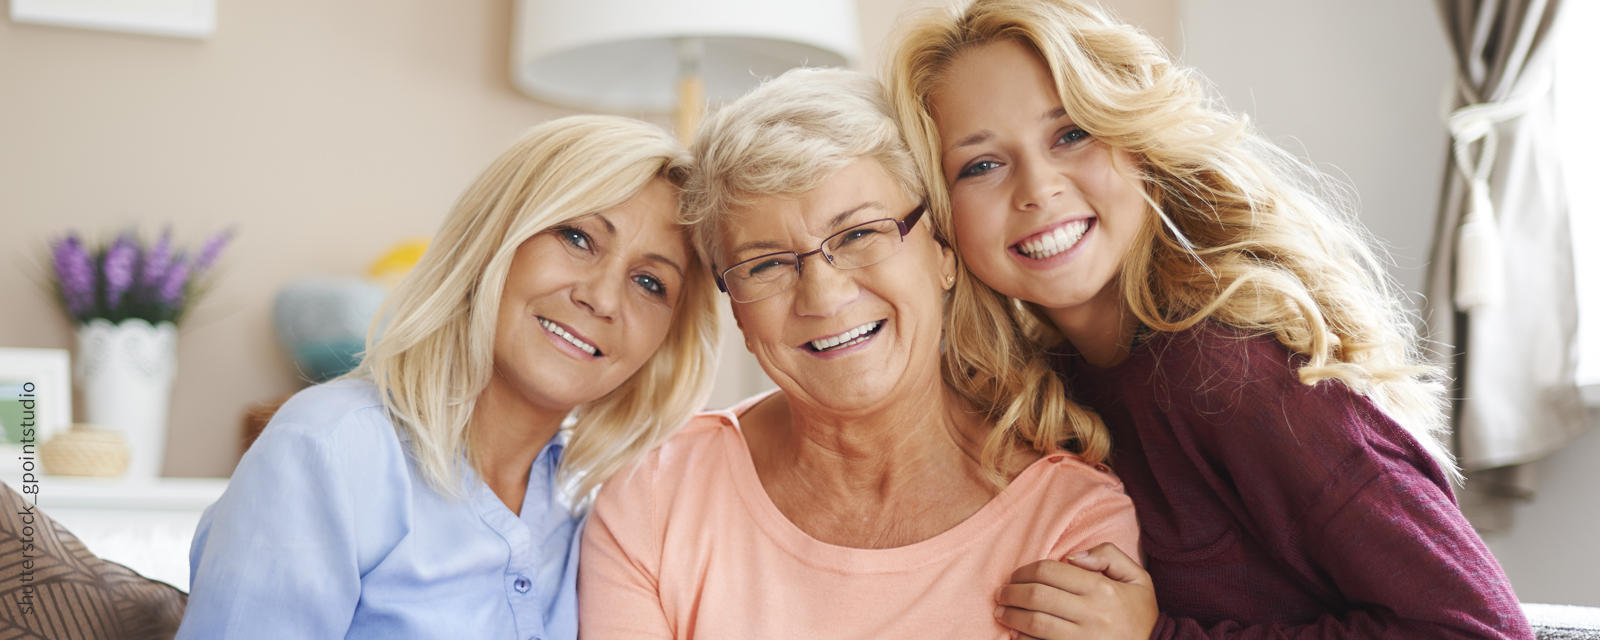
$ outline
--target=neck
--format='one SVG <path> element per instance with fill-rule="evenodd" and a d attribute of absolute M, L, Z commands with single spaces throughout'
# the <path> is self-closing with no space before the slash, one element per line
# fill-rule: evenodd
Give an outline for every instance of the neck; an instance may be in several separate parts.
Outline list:
<path fill-rule="evenodd" d="M 984 477 L 977 457 L 988 424 L 934 374 L 933 380 L 892 395 L 894 400 L 882 407 L 845 414 L 799 402 L 781 393 L 749 410 L 741 420 L 757 473 L 773 504 L 794 524 L 819 541 L 854 548 L 891 548 L 937 536 L 977 511 L 996 493 Z"/>
<path fill-rule="evenodd" d="M 1126 310 L 1117 281 L 1105 285 L 1091 300 L 1070 307 L 1046 308 L 1046 314 L 1063 335 L 1090 365 L 1103 368 L 1117 365 L 1129 355 L 1136 324 L 1134 316 Z"/>
<path fill-rule="evenodd" d="M 519 513 L 526 490 L 529 472 L 539 453 L 556 433 L 570 409 L 541 407 L 529 402 L 497 373 L 476 401 L 471 421 L 474 463 L 480 476 L 513 513 Z"/>

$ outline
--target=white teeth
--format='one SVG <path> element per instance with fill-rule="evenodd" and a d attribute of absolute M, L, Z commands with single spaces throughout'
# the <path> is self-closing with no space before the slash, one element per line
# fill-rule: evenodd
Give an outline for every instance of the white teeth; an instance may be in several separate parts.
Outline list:
<path fill-rule="evenodd" d="M 1082 237 L 1087 230 L 1090 222 L 1085 219 L 1073 222 L 1055 229 L 1049 233 L 1040 236 L 1017 245 L 1020 252 L 1029 258 L 1041 260 L 1054 256 L 1074 246 Z"/>
<path fill-rule="evenodd" d="M 548 331 L 566 340 L 575 346 L 592 356 L 597 354 L 598 350 L 597 348 L 577 338 L 561 328 L 561 326 L 543 318 L 537 318 L 539 324 Z"/>
<path fill-rule="evenodd" d="M 809 343 L 815 351 L 822 351 L 847 347 L 865 340 L 867 334 L 881 326 L 882 320 L 867 323 L 843 333 L 832 337 L 814 340 Z"/>

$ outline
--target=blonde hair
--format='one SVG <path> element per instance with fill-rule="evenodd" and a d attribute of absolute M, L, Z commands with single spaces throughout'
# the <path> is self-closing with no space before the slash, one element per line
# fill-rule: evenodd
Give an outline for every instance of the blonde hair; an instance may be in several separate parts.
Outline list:
<path fill-rule="evenodd" d="M 394 423 L 410 437 L 412 454 L 423 477 L 442 493 L 459 496 L 463 457 L 476 468 L 471 419 L 477 399 L 491 380 L 498 308 L 515 252 L 527 239 L 557 224 L 622 205 L 658 176 L 682 188 L 689 158 L 681 146 L 658 127 L 631 119 L 609 116 L 574 116 L 547 122 L 528 131 L 484 171 L 454 207 L 418 264 L 388 298 L 369 335 L 367 353 L 354 375 L 373 380 Z M 697 258 L 691 254 L 679 303 L 662 346 L 622 386 L 577 409 L 561 464 L 562 483 L 577 505 L 614 472 L 664 440 L 706 401 L 713 378 L 717 337 L 714 287 Z"/>
<path fill-rule="evenodd" d="M 1446 429 L 1445 389 L 1437 369 L 1424 364 L 1416 332 L 1399 290 L 1383 269 L 1366 233 L 1355 220 L 1351 204 L 1332 180 L 1257 134 L 1245 117 L 1232 115 L 1216 103 L 1195 71 L 1173 64 L 1152 37 L 1114 20 L 1094 5 L 1072 0 L 977 0 L 963 7 L 926 15 L 904 27 L 890 62 L 891 95 L 929 194 L 930 212 L 937 224 L 951 230 L 951 208 L 941 166 L 941 144 L 928 102 L 952 61 L 968 48 L 997 41 L 1014 41 L 1036 53 L 1049 69 L 1064 107 L 1078 126 L 1108 145 L 1132 153 L 1151 214 L 1125 260 L 1119 281 L 1126 306 L 1143 325 L 1163 333 L 1185 330 L 1209 318 L 1245 330 L 1272 334 L 1284 346 L 1307 359 L 1297 376 L 1307 386 L 1332 378 L 1369 397 L 1405 428 L 1451 475 L 1457 472 L 1449 452 L 1436 437 Z M 1036 349 L 1060 338 L 1036 304 L 1011 302 L 1007 315 L 1028 331 Z M 952 343 L 948 357 L 960 361 L 983 344 Z"/>
<path fill-rule="evenodd" d="M 710 262 L 718 253 L 718 233 L 729 211 L 754 196 L 793 196 L 810 190 L 859 158 L 874 158 L 909 196 L 922 201 L 927 193 L 879 82 L 864 73 L 834 69 L 796 69 L 770 81 L 709 117 L 700 130 L 693 147 L 695 163 L 685 194 L 695 242 Z M 1005 485 L 1004 469 L 1018 446 L 1050 451 L 1069 438 L 1061 418 L 1065 403 L 1061 385 L 1037 351 L 1026 348 L 1021 330 L 1005 313 L 1003 297 L 988 291 L 990 315 L 951 322 L 946 312 L 943 330 L 946 343 L 1002 345 L 998 353 L 953 363 L 947 356 L 942 359 L 942 378 L 993 424 L 979 459 L 985 475 L 1000 487 Z M 948 300 L 971 298 L 968 277 L 956 283 Z M 943 245 L 949 244 L 935 226 L 934 238 Z M 1104 458 L 1103 449 L 1090 452 L 1094 462 Z M 1007 396 L 997 389 L 1018 390 Z"/>

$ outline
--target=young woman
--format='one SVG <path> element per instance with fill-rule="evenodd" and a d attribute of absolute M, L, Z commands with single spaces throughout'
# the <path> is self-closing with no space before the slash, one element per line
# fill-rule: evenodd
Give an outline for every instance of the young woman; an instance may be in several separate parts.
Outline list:
<path fill-rule="evenodd" d="M 668 437 L 705 400 L 713 374 L 715 334 L 714 288 L 677 222 L 679 190 L 686 174 L 687 155 L 676 142 L 652 125 L 622 118 L 589 116 L 560 119 L 532 129 L 488 168 L 450 213 L 423 259 L 389 299 L 361 367 L 345 379 L 304 390 L 283 407 L 242 460 L 224 496 L 204 514 L 191 551 L 192 590 L 179 638 L 575 638 L 577 549 L 585 499 L 604 478 Z M 575 424 L 560 429 L 575 410 Z"/>
<path fill-rule="evenodd" d="M 1070 562 L 1025 565 L 997 595 L 999 619 L 1026 636 L 1074 638 L 1387 638 L 1532 637 L 1514 596 L 1494 559 L 1458 512 L 1448 480 L 1456 471 L 1434 434 L 1444 428 L 1443 386 L 1421 361 L 1404 308 L 1344 202 L 1322 188 L 1327 180 L 1250 129 L 1244 119 L 1218 110 L 1194 72 L 1174 65 L 1148 36 L 1076 0 L 979 0 L 954 12 L 929 16 L 903 31 L 890 71 L 895 103 L 929 188 L 930 213 L 953 237 L 967 275 L 993 289 L 952 300 L 952 316 L 996 293 L 1013 298 L 1008 325 L 1051 353 L 1073 401 L 1068 412 L 1075 425 L 1103 423 L 1111 437 L 1111 463 L 1137 507 L 1147 571 L 1109 547 Z M 947 367 L 962 371 L 978 344 L 952 342 L 945 354 Z"/>

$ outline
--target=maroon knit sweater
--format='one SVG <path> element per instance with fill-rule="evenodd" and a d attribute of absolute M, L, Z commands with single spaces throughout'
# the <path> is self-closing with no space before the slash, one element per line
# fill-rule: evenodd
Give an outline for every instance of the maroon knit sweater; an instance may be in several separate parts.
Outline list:
<path fill-rule="evenodd" d="M 1113 368 L 1097 369 L 1074 353 L 1052 357 L 1073 398 L 1100 413 L 1113 438 L 1112 467 L 1122 479 L 1140 520 L 1142 543 L 1161 613 L 1151 638 L 1397 638 L 1534 638 L 1502 569 L 1460 513 L 1442 470 L 1403 428 L 1366 398 L 1334 380 L 1304 386 L 1293 372 L 1302 362 L 1269 336 L 1252 337 L 1214 322 L 1187 331 L 1153 336 Z"/>

